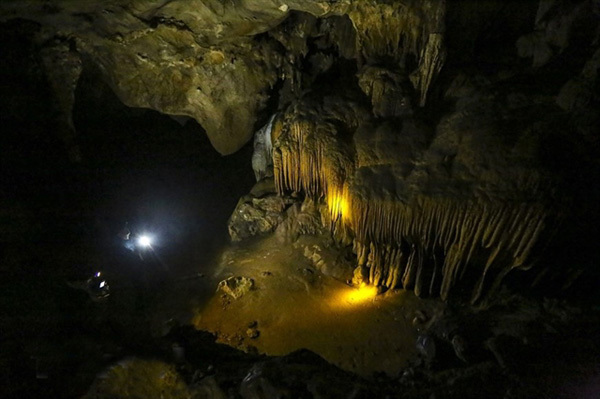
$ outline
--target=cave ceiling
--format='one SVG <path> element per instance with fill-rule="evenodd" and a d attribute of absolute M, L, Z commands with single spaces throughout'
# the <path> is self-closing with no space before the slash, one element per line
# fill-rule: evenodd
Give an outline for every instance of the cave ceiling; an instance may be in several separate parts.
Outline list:
<path fill-rule="evenodd" d="M 373 66 L 394 75 L 400 69 L 414 91 L 414 103 L 421 107 L 426 106 L 428 94 L 450 55 L 456 61 L 473 56 L 478 47 L 499 47 L 498 42 L 504 40 L 514 52 L 516 40 L 519 55 L 532 60 L 534 66 L 539 67 L 567 48 L 576 25 L 595 7 L 590 1 L 567 2 L 563 1 L 483 2 L 428 0 L 385 1 L 381 0 L 280 1 L 266 0 L 173 0 L 169 1 L 125 0 L 102 1 L 46 0 L 6 0 L 0 6 L 0 19 L 4 21 L 18 19 L 34 21 L 40 25 L 38 39 L 44 49 L 48 74 L 64 114 L 67 127 L 71 127 L 70 114 L 72 92 L 81 71 L 79 58 L 99 69 L 103 78 L 126 105 L 154 109 L 165 114 L 191 116 L 203 127 L 216 150 L 223 154 L 235 152 L 250 139 L 258 121 L 267 120 L 261 113 L 272 98 L 279 98 L 278 108 L 284 108 L 291 98 L 312 89 L 315 77 L 326 72 L 339 59 L 351 60 L 344 68 L 357 68 L 365 76 L 364 68 Z"/>
<path fill-rule="evenodd" d="M 294 80 L 294 72 L 310 53 L 309 44 L 323 47 L 321 54 L 346 57 L 361 64 L 384 60 L 397 66 L 406 63 L 407 56 L 414 57 L 411 78 L 421 103 L 425 102 L 428 87 L 443 65 L 445 50 L 443 42 L 444 22 L 444 2 L 435 0 L 395 2 L 383 1 L 221 1 L 217 0 L 133 1 L 4 1 L 0 7 L 2 20 L 21 18 L 34 21 L 42 25 L 39 40 L 55 50 L 54 60 L 64 59 L 64 69 L 70 70 L 74 81 L 80 69 L 73 66 L 73 56 L 81 57 L 100 69 L 103 78 L 126 105 L 154 109 L 166 114 L 191 116 L 202 125 L 216 150 L 223 154 L 235 152 L 251 138 L 259 112 L 265 108 L 277 82 L 288 81 L 290 85 L 302 86 Z M 312 62 L 326 69 L 327 61 L 314 58 Z M 65 82 L 63 90 L 72 91 L 72 84 Z M 65 113 L 69 113 L 69 103 L 64 101 Z M 308 87 L 293 87 L 294 90 L 304 90 Z M 281 24 L 290 18 L 292 23 Z"/>

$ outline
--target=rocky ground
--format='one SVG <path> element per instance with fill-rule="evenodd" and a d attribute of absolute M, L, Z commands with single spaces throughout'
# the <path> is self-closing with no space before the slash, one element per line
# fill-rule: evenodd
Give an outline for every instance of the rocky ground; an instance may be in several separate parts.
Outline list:
<path fill-rule="evenodd" d="M 424 397 L 447 398 L 592 398 L 597 393 L 600 313 L 598 307 L 549 298 L 529 298 L 504 291 L 495 303 L 485 308 L 420 299 L 411 292 L 370 293 L 367 297 L 352 296 L 360 291 L 321 273 L 296 247 L 297 255 L 272 245 L 273 237 L 228 249 L 221 257 L 220 267 L 195 276 L 157 271 L 147 274 L 148 282 L 128 285 L 126 276 L 113 275 L 110 280 L 112 294 L 103 301 L 93 301 L 86 292 L 66 284 L 67 275 L 47 274 L 3 274 L 3 319 L 2 384 L 6 397 L 47 397 L 132 398 L 173 397 L 216 398 L 311 397 L 334 398 L 419 398 Z M 219 285 L 219 279 L 232 275 L 235 281 Z M 136 263 L 134 258 L 121 264 L 124 268 Z"/>

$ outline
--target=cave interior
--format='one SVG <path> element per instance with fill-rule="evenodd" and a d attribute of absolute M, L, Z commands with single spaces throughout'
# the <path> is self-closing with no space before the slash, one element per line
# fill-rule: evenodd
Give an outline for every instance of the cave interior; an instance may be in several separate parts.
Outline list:
<path fill-rule="evenodd" d="M 600 2 L 593 0 L 310 0 L 113 0 L 109 1 L 7 0 L 0 3 L 0 76 L 2 132 L 0 136 L 0 396 L 8 398 L 596 398 L 600 397 L 600 204 Z"/>

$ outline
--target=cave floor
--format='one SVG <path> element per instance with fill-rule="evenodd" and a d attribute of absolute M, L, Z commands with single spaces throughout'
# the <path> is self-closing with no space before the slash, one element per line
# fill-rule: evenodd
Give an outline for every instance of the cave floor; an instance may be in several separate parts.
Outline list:
<path fill-rule="evenodd" d="M 411 292 L 400 290 L 378 295 L 371 287 L 359 288 L 351 287 L 316 270 L 298 247 L 281 243 L 274 235 L 229 245 L 215 261 L 214 270 L 205 267 L 203 277 L 193 278 L 193 270 L 187 272 L 189 277 L 176 278 L 164 287 L 162 299 L 157 302 L 154 324 L 157 329 L 165 320 L 176 319 L 183 324 L 191 323 L 198 329 L 214 333 L 221 342 L 246 351 L 256 351 L 270 355 L 283 355 L 299 349 L 309 349 L 341 368 L 369 378 L 379 371 L 396 377 L 416 355 L 415 343 L 420 325 L 417 319 L 441 312 L 444 306 L 440 301 L 419 299 Z M 231 276 L 242 276 L 254 280 L 253 288 L 237 299 L 217 289 L 219 282 Z"/>

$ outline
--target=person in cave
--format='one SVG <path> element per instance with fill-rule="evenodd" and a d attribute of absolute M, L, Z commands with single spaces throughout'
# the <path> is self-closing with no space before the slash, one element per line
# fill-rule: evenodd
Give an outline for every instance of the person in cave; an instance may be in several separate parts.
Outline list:
<path fill-rule="evenodd" d="M 128 227 L 128 222 L 126 222 L 124 227 L 121 229 L 117 235 L 120 238 L 125 241 L 129 240 L 131 235 L 131 232 Z"/>
<path fill-rule="evenodd" d="M 141 261 L 145 261 L 151 253 L 151 249 L 150 242 L 145 241 L 149 239 L 142 235 L 138 234 L 134 234 L 133 237 L 130 229 L 129 228 L 129 223 L 125 221 L 125 225 L 119 231 L 116 235 L 119 241 L 119 245 L 126 248 L 137 255 Z"/>

